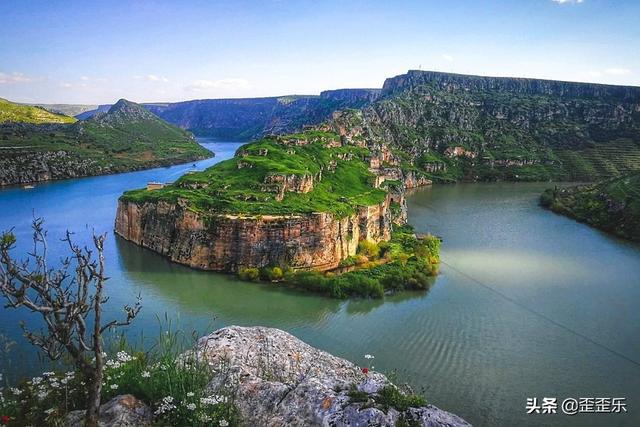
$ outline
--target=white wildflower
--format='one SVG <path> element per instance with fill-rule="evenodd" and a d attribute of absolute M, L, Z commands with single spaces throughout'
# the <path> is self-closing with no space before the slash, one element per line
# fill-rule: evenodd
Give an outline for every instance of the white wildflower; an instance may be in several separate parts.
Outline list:
<path fill-rule="evenodd" d="M 185 395 L 188 397 L 194 397 L 195 395 L 195 393 L 191 392 L 189 392 Z"/>
<path fill-rule="evenodd" d="M 67 373 L 66 371 L 65 377 L 70 378 L 70 379 L 74 377 L 75 375 L 76 374 L 72 371 L 68 371 Z"/>
<path fill-rule="evenodd" d="M 133 357 L 127 353 L 123 351 L 121 351 L 117 353 L 117 358 L 120 362 L 125 363 L 130 361 L 133 360 Z"/>
<path fill-rule="evenodd" d="M 226 401 L 226 397 L 213 395 L 208 397 L 202 398 L 200 400 L 201 404 L 206 405 L 215 405 L 219 403 L 222 403 Z"/>
<path fill-rule="evenodd" d="M 20 396 L 23 392 L 23 391 L 17 388 L 12 387 L 10 390 L 15 396 Z"/>
<path fill-rule="evenodd" d="M 227 427 L 229 424 L 229 422 L 224 419 L 222 419 L 221 421 L 220 419 L 219 425 L 222 427 Z"/>
<path fill-rule="evenodd" d="M 369 354 L 365 354 L 364 357 L 366 359 L 374 359 L 375 357 L 373 355 Z"/>
<path fill-rule="evenodd" d="M 156 415 L 160 415 L 171 411 L 177 407 L 173 404 L 174 399 L 172 396 L 168 396 L 164 398 L 163 397 L 161 405 L 156 409 L 155 414 Z"/>
<path fill-rule="evenodd" d="M 141 374 L 142 378 L 150 378 L 151 376 L 150 372 L 148 371 L 143 371 Z"/>
<path fill-rule="evenodd" d="M 44 372 L 42 375 L 45 377 L 51 377 L 55 375 L 55 374 L 56 373 L 48 371 L 50 372 Z"/>
<path fill-rule="evenodd" d="M 168 368 L 168 366 L 164 364 L 162 364 L 161 366 L 160 364 L 160 369 L 164 371 L 166 371 Z"/>
<path fill-rule="evenodd" d="M 118 389 L 119 386 L 116 384 L 112 384 L 110 387 L 110 389 L 114 390 Z"/>
<path fill-rule="evenodd" d="M 55 408 L 51 408 L 44 411 L 44 413 L 48 416 L 54 413 L 56 410 Z"/>
<path fill-rule="evenodd" d="M 32 377 L 31 383 L 34 385 L 36 385 L 40 384 L 43 380 L 43 378 L 41 377 L 34 377 L 33 379 Z"/>
<path fill-rule="evenodd" d="M 113 369 L 117 369 L 121 367 L 121 363 L 119 361 L 110 359 L 106 362 L 106 366 Z"/>
<path fill-rule="evenodd" d="M 190 403 L 186 405 L 186 408 L 191 411 L 194 411 L 196 409 L 196 405 L 194 403 Z"/>

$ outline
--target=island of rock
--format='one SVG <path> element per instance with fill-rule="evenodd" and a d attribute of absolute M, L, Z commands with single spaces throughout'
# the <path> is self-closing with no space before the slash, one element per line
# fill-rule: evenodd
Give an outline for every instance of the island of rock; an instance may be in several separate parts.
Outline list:
<path fill-rule="evenodd" d="M 429 180 L 401 168 L 400 161 L 383 142 L 364 133 L 361 112 L 351 110 L 335 113 L 332 121 L 301 133 L 282 136 L 270 136 L 242 147 L 233 158 L 203 171 L 185 175 L 175 182 L 155 190 L 142 189 L 125 193 L 119 200 L 115 228 L 120 236 L 169 257 L 173 261 L 201 269 L 235 272 L 248 267 L 284 266 L 296 269 L 330 270 L 338 267 L 341 261 L 356 254 L 359 241 L 377 242 L 390 239 L 392 223 L 403 223 L 406 218 L 404 188 L 428 184 Z"/>

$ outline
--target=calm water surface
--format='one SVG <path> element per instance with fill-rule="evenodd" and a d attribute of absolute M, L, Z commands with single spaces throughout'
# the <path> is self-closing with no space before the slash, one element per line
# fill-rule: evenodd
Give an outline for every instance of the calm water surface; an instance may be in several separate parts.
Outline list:
<path fill-rule="evenodd" d="M 108 314 L 116 315 L 120 306 L 141 294 L 145 308 L 128 333 L 132 336 L 154 336 L 158 330 L 158 318 L 166 315 L 185 330 L 203 334 L 223 325 L 263 325 L 282 328 L 316 346 L 361 364 L 365 353 L 375 354 L 375 370 L 397 373 L 397 378 L 424 392 L 430 402 L 458 414 L 476 425 L 640 425 L 640 309 L 640 248 L 539 208 L 536 197 L 546 184 L 465 184 L 433 187 L 414 193 L 409 200 L 410 222 L 421 232 L 431 232 L 444 238 L 442 273 L 429 293 L 405 293 L 378 301 L 338 301 L 263 285 L 244 283 L 228 276 L 188 269 L 115 237 L 112 232 L 117 198 L 124 190 L 144 186 L 147 181 L 171 181 L 192 168 L 192 164 L 139 172 L 43 184 L 29 191 L 16 188 L 0 190 L 0 229 L 13 227 L 22 243 L 30 239 L 29 222 L 33 214 L 45 217 L 55 256 L 63 252 L 57 241 L 68 227 L 84 242 L 92 230 L 109 233 L 106 254 L 110 273 Z M 625 417 L 606 415 L 593 416 L 525 415 L 525 399 L 531 397 L 627 397 L 629 412 Z M 40 368 L 16 325 L 21 318 L 34 325 L 34 320 L 0 307 L 0 332 L 18 342 L 11 361 L 1 361 L 4 372 L 30 372 Z M 240 144 L 200 140 L 217 154 L 215 158 L 195 163 L 199 170 L 232 155 Z"/>

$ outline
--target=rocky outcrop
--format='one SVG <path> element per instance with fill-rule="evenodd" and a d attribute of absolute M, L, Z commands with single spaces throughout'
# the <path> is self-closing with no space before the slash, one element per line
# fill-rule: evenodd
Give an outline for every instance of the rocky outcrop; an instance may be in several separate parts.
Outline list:
<path fill-rule="evenodd" d="M 131 395 L 120 395 L 112 399 L 100 407 L 99 427 L 144 427 L 152 425 L 153 417 L 153 412 L 148 406 Z M 66 423 L 68 427 L 84 427 L 85 410 L 71 411 L 67 416 Z"/>
<path fill-rule="evenodd" d="M 431 405 L 422 404 L 415 407 L 394 407 L 394 403 L 382 404 L 380 394 L 392 389 L 399 391 L 402 396 L 411 390 L 393 385 L 385 376 L 372 370 L 364 374 L 362 368 L 348 361 L 312 347 L 282 330 L 259 327 L 243 327 L 231 326 L 217 331 L 200 339 L 190 355 L 207 362 L 214 370 L 214 376 L 207 388 L 210 394 L 230 393 L 243 424 L 254 426 L 394 426 L 399 424 L 435 427 L 470 426 L 467 422 L 455 415 Z"/>
<path fill-rule="evenodd" d="M 252 216 L 201 214 L 188 209 L 179 203 L 157 202 L 138 203 L 122 200 L 118 203 L 115 228 L 116 233 L 126 239 L 164 255 L 176 262 L 200 269 L 235 272 L 244 267 L 287 266 L 296 269 L 330 270 L 337 267 L 341 260 L 355 254 L 359 240 L 381 241 L 390 239 L 391 221 L 389 206 L 392 198 L 388 197 L 379 205 L 360 207 L 355 214 L 340 218 L 328 213 L 317 213 L 302 215 L 270 216 Z"/>

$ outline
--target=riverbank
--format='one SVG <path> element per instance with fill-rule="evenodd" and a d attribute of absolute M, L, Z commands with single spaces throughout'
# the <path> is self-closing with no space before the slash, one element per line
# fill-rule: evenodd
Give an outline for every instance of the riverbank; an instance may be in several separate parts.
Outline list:
<path fill-rule="evenodd" d="M 539 198 L 541 206 L 589 225 L 630 240 L 640 242 L 640 174 L 636 173 L 600 182 L 595 184 L 561 188 L 546 189 Z"/>

